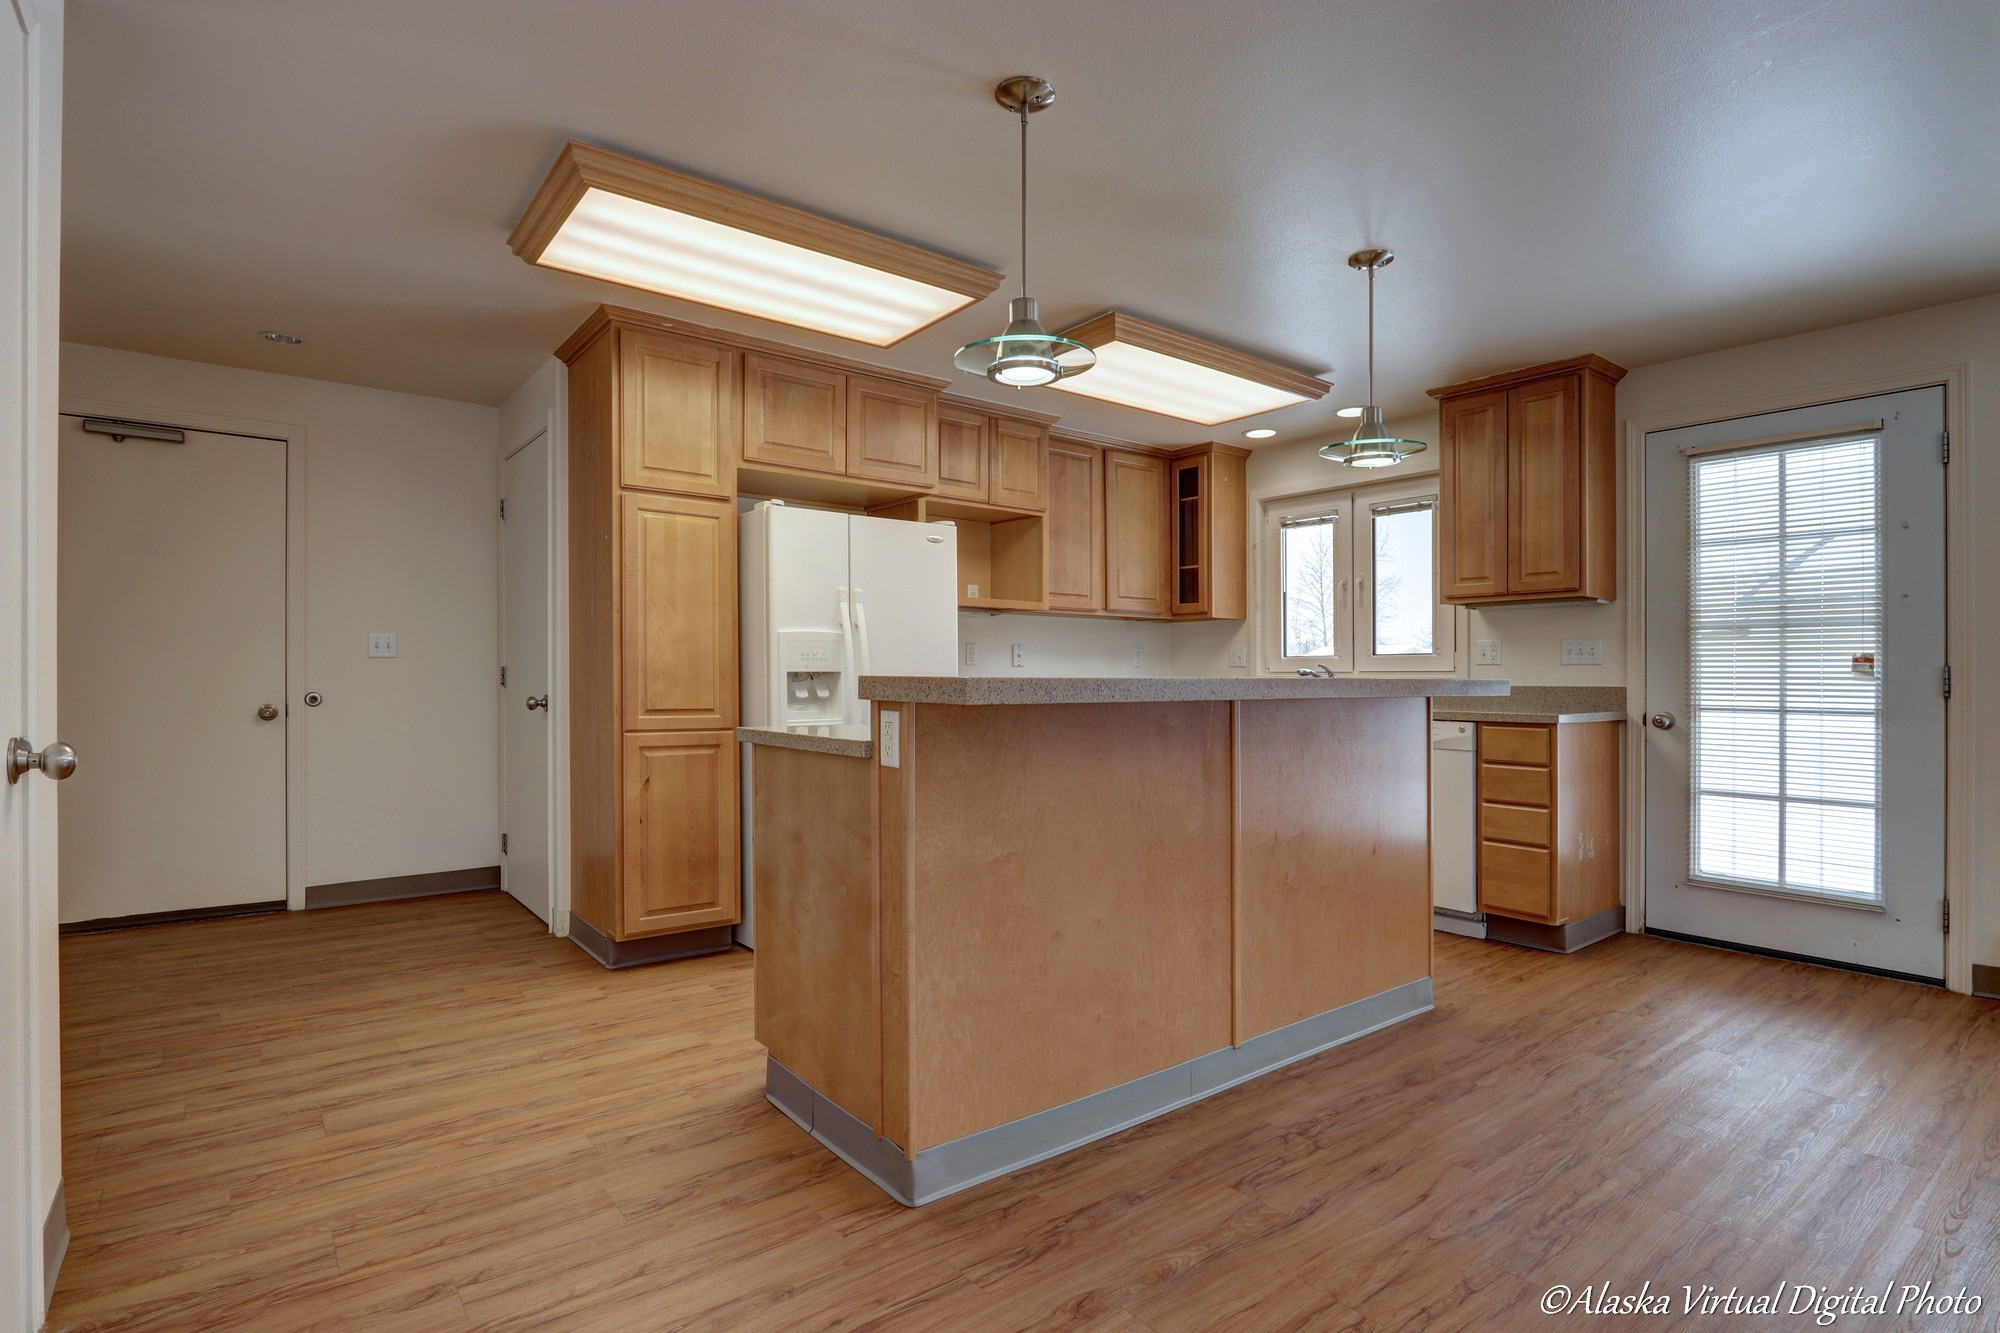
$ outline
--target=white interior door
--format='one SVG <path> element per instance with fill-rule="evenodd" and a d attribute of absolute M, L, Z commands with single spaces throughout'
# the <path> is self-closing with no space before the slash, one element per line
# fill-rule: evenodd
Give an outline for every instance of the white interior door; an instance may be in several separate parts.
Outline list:
<path fill-rule="evenodd" d="M 546 431 L 503 461 L 502 634 L 505 687 L 501 692 L 503 764 L 502 825 L 506 835 L 501 877 L 505 890 L 546 923 L 551 922 L 550 803 L 553 728 L 551 718 L 549 445 Z"/>
<path fill-rule="evenodd" d="M 0 744 L 20 736 L 40 749 L 56 742 L 56 387 L 62 4 L 10 5 L 0 21 Z M 67 1234 L 57 1203 L 62 1197 L 56 917 L 59 789 L 45 773 L 27 771 L 17 783 L 0 782 L 0 1329 L 39 1328 Z"/>
<path fill-rule="evenodd" d="M 61 833 L 61 916 L 66 923 L 184 913 L 261 904 L 283 907 L 286 897 L 286 444 L 282 441 L 189 430 L 180 444 L 87 432 L 80 417 L 64 417 L 60 437 L 59 672 L 63 737 L 89 758 L 66 785 Z"/>
<path fill-rule="evenodd" d="M 1922 979 L 1942 979 L 1946 720 L 1943 390 L 1933 387 L 1647 435 L 1646 922 L 1653 930 Z"/>

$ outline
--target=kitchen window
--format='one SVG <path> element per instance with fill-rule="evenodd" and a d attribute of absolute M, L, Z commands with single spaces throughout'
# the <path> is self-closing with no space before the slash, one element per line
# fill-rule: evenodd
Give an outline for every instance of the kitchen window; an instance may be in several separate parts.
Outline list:
<path fill-rule="evenodd" d="M 1266 509 L 1264 602 L 1267 669 L 1287 674 L 1320 664 L 1337 672 L 1453 671 L 1456 665 L 1456 616 L 1439 601 L 1435 478 L 1424 478 L 1417 484 L 1405 482 L 1268 502 Z"/>

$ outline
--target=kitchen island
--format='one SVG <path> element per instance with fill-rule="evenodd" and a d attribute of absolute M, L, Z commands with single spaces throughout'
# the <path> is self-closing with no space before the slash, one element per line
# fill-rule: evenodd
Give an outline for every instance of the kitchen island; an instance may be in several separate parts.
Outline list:
<path fill-rule="evenodd" d="M 771 732 L 741 731 L 752 744 L 757 1036 L 768 1052 L 766 1097 L 820 1141 L 903 1203 L 920 1204 L 1163 1113 L 1431 1007 L 1428 842 L 1429 698 L 1506 694 L 1507 681 L 1425 678 L 1398 680 L 862 677 L 860 693 L 873 701 L 873 740 L 832 749 Z"/>

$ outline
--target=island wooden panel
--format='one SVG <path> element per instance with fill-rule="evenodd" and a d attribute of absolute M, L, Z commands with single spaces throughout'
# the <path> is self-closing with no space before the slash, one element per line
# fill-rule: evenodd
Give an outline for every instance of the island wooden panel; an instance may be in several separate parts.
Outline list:
<path fill-rule="evenodd" d="M 1238 811 L 1235 910 L 1236 985 L 1234 1037 L 1236 1043 L 1429 974 L 1428 707 L 1421 698 L 1249 701 L 1236 704 Z"/>
<path fill-rule="evenodd" d="M 870 1126 L 879 1130 L 881 1077 L 875 860 L 874 767 L 869 760 L 761 745 L 754 750 L 751 787 L 757 932 L 754 1035 L 772 1057 Z"/>
<path fill-rule="evenodd" d="M 1230 783 L 1228 703 L 1131 704 L 991 707 L 905 706 L 922 730 L 921 756 L 905 730 L 901 769 L 884 770 L 884 880 L 900 852 L 889 849 L 905 801 L 911 818 L 902 907 L 883 902 L 885 935 L 902 912 L 908 954 L 884 967 L 909 969 L 905 995 L 885 984 L 885 1027 L 907 1030 L 909 1125 L 899 1145 L 911 1153 L 1043 1110 L 1224 1047 L 1230 1043 L 1229 891 L 1230 809 L 1217 795 Z M 1421 765 L 1428 731 L 1413 746 Z M 1421 725 L 1424 701 L 1409 700 Z"/>

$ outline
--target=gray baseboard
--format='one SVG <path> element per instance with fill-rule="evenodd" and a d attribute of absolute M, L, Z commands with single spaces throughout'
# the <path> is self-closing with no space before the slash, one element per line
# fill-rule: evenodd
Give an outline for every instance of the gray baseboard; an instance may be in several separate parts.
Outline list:
<path fill-rule="evenodd" d="M 305 888 L 304 905 L 307 910 L 374 903 L 501 888 L 501 869 L 498 865 L 453 871 L 425 873 L 312 886 Z"/>
<path fill-rule="evenodd" d="M 54 1294 L 60 1268 L 69 1246 L 71 1235 L 67 1220 L 65 1182 L 59 1181 L 43 1227 L 44 1307 L 45 1316 Z"/>
<path fill-rule="evenodd" d="M 1042 1161 L 1432 1009 L 1432 981 L 1425 977 L 1152 1074 L 1018 1120 L 922 1150 L 913 1159 L 778 1062 L 767 1058 L 766 1099 L 813 1137 L 896 1200 L 913 1208 Z"/>
<path fill-rule="evenodd" d="M 733 926 L 724 925 L 628 941 L 613 941 L 579 915 L 571 913 L 568 919 L 568 939 L 606 968 L 616 969 L 724 952 L 734 947 Z"/>
<path fill-rule="evenodd" d="M 1490 940 L 1557 953 L 1572 953 L 1622 932 L 1624 928 L 1624 908 L 1620 906 L 1561 926 L 1553 926 L 1487 913 L 1486 936 Z"/>
<path fill-rule="evenodd" d="M 1984 998 L 2000 999 L 2000 966 L 1981 964 L 1974 964 L 1972 970 L 1972 993 Z"/>

